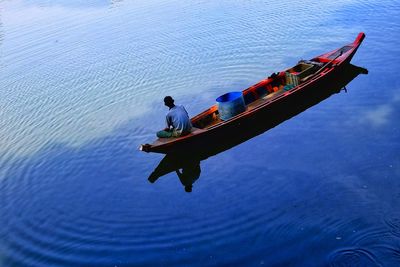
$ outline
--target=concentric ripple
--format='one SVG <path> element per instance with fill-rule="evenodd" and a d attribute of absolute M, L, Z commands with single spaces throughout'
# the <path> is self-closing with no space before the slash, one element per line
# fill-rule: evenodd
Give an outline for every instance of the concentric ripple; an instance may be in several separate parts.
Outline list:
<path fill-rule="evenodd" d="M 369 251 L 365 249 L 359 248 L 349 248 L 347 249 L 342 249 L 337 251 L 331 255 L 330 259 L 329 266 L 336 267 L 348 267 L 352 266 L 356 267 L 367 266 L 378 266 L 376 267 L 383 266 L 379 262 L 374 254 Z"/>

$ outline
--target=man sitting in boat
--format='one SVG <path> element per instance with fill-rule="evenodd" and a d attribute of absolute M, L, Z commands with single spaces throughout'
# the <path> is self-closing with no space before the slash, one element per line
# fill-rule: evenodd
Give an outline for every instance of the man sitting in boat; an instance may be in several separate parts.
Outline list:
<path fill-rule="evenodd" d="M 174 99 L 170 96 L 165 96 L 164 101 L 165 105 L 169 108 L 169 112 L 167 113 L 166 118 L 167 128 L 161 131 L 157 132 L 157 137 L 161 138 L 178 137 L 183 136 L 190 133 L 192 127 L 190 119 L 188 114 L 186 110 L 183 106 L 176 106 L 174 103 Z"/>

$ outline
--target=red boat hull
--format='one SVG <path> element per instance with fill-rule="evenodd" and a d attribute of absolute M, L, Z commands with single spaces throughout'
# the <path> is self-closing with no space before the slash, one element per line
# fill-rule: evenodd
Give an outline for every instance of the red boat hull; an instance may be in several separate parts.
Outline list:
<path fill-rule="evenodd" d="M 345 77 L 347 73 L 354 71 L 349 63 L 366 35 L 361 32 L 353 43 L 336 50 L 327 53 L 313 59 L 324 60 L 327 67 L 308 80 L 297 86 L 292 90 L 286 92 L 254 108 L 250 111 L 240 114 L 229 120 L 193 134 L 178 138 L 172 141 L 163 143 L 158 142 L 141 149 L 147 152 L 164 153 L 178 153 L 181 151 L 200 151 L 209 148 L 218 151 L 247 140 L 272 128 L 284 121 L 298 114 L 308 108 L 320 102 L 333 94 L 338 93 L 346 81 Z"/>

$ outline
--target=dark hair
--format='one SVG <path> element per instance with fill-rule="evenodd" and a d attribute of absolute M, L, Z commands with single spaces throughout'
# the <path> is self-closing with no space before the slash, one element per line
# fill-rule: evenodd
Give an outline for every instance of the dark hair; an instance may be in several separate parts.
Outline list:
<path fill-rule="evenodd" d="M 164 102 L 167 104 L 173 104 L 174 103 L 174 99 L 170 96 L 166 96 L 164 99 Z"/>

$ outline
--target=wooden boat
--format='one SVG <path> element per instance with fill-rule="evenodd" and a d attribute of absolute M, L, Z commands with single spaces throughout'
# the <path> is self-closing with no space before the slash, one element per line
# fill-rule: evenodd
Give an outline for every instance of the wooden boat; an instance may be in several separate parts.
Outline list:
<path fill-rule="evenodd" d="M 140 151 L 169 154 L 184 151 L 201 150 L 207 147 L 218 146 L 229 140 L 240 138 L 246 139 L 250 135 L 259 134 L 275 126 L 285 120 L 301 112 L 307 108 L 318 103 L 333 94 L 339 92 L 330 90 L 330 84 L 334 83 L 336 78 L 344 73 L 351 60 L 365 37 L 365 33 L 359 33 L 354 42 L 306 61 L 302 60 L 295 66 L 275 74 L 242 91 L 246 108 L 245 111 L 227 120 L 220 120 L 217 104 L 195 116 L 191 120 L 193 128 L 190 134 L 176 138 L 159 138 L 151 144 L 140 145 Z"/>

